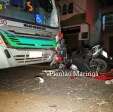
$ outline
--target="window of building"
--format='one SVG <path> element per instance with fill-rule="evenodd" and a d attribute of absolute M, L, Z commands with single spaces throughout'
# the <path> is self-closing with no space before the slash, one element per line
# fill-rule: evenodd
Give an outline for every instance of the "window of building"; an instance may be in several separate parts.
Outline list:
<path fill-rule="evenodd" d="M 68 13 L 73 13 L 73 9 L 74 9 L 73 3 L 70 3 L 68 7 Z"/>
<path fill-rule="evenodd" d="M 68 6 L 69 5 L 65 4 L 64 3 L 62 11 L 62 15 L 66 15 L 68 12 Z"/>

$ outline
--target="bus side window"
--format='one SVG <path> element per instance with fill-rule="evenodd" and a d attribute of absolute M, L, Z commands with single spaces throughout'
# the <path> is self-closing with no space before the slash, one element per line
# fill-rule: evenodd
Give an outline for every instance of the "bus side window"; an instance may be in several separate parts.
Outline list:
<path fill-rule="evenodd" d="M 23 5 L 23 0 L 10 0 L 11 5 L 15 6 L 16 7 L 22 7 Z"/>

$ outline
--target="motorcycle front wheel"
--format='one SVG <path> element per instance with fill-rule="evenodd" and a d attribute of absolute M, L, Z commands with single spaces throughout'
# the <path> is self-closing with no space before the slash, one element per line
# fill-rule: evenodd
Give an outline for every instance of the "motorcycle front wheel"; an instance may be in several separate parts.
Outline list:
<path fill-rule="evenodd" d="M 107 62 L 102 59 L 98 58 L 94 59 L 92 59 L 89 64 L 91 69 L 91 71 L 103 72 L 107 70 L 107 66 L 108 68 Z"/>

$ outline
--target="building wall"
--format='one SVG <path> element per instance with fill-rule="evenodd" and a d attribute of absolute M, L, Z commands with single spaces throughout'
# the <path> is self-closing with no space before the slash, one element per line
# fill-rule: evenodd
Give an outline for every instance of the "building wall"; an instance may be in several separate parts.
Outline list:
<path fill-rule="evenodd" d="M 103 31 L 102 29 L 102 33 L 101 36 L 102 34 L 101 39 L 103 42 L 105 50 L 107 50 L 110 55 L 113 56 L 113 21 L 110 20 L 110 23 L 109 30 L 106 29 L 106 27 Z M 102 7 L 101 12 L 104 16 L 104 14 L 110 14 L 108 13 L 112 14 L 111 13 L 113 14 L 113 6 L 109 6 L 109 8 L 107 5 L 106 7 Z M 107 28 L 108 28 L 108 27 L 107 26 Z"/>
<path fill-rule="evenodd" d="M 74 9 L 72 14 L 61 15 L 61 21 L 67 20 L 68 19 L 76 15 L 83 14 L 85 14 L 85 23 L 88 23 L 89 27 L 90 36 L 89 41 L 88 43 L 92 45 L 94 45 L 94 44 L 99 42 L 100 41 L 101 27 L 101 14 L 99 12 L 99 8 L 97 2 L 96 4 L 96 0 L 60 0 L 59 5 L 60 3 L 61 9 L 61 13 L 62 11 L 63 4 L 67 4 L 68 6 L 68 4 L 73 2 L 74 4 Z M 72 20 L 75 21 L 75 24 L 72 25 L 76 25 L 76 20 Z"/>
<path fill-rule="evenodd" d="M 61 0 L 59 3 L 61 7 L 61 12 L 62 14 L 62 8 L 64 4 L 69 5 L 69 3 L 73 3 L 74 4 L 73 7 L 74 5 L 73 12 L 74 13 L 69 14 L 69 13 L 65 15 L 63 15 L 61 14 L 61 21 L 64 20 L 65 20 L 73 16 L 78 14 L 85 13 L 86 9 L 86 1 L 88 0 Z"/>
<path fill-rule="evenodd" d="M 87 5 L 86 12 L 86 20 L 90 27 L 90 41 L 89 42 L 92 46 L 100 42 L 101 27 L 101 13 L 99 12 L 99 8 L 97 3 L 96 0 L 87 0 L 87 4 L 86 7 Z"/>

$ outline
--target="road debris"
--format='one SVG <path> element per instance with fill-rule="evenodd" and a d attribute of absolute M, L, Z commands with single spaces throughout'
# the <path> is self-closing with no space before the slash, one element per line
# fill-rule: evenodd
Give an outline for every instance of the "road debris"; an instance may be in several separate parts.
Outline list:
<path fill-rule="evenodd" d="M 39 83 L 44 83 L 45 82 L 44 78 L 43 78 L 40 76 L 36 76 L 35 79 L 37 81 L 39 81 Z"/>

